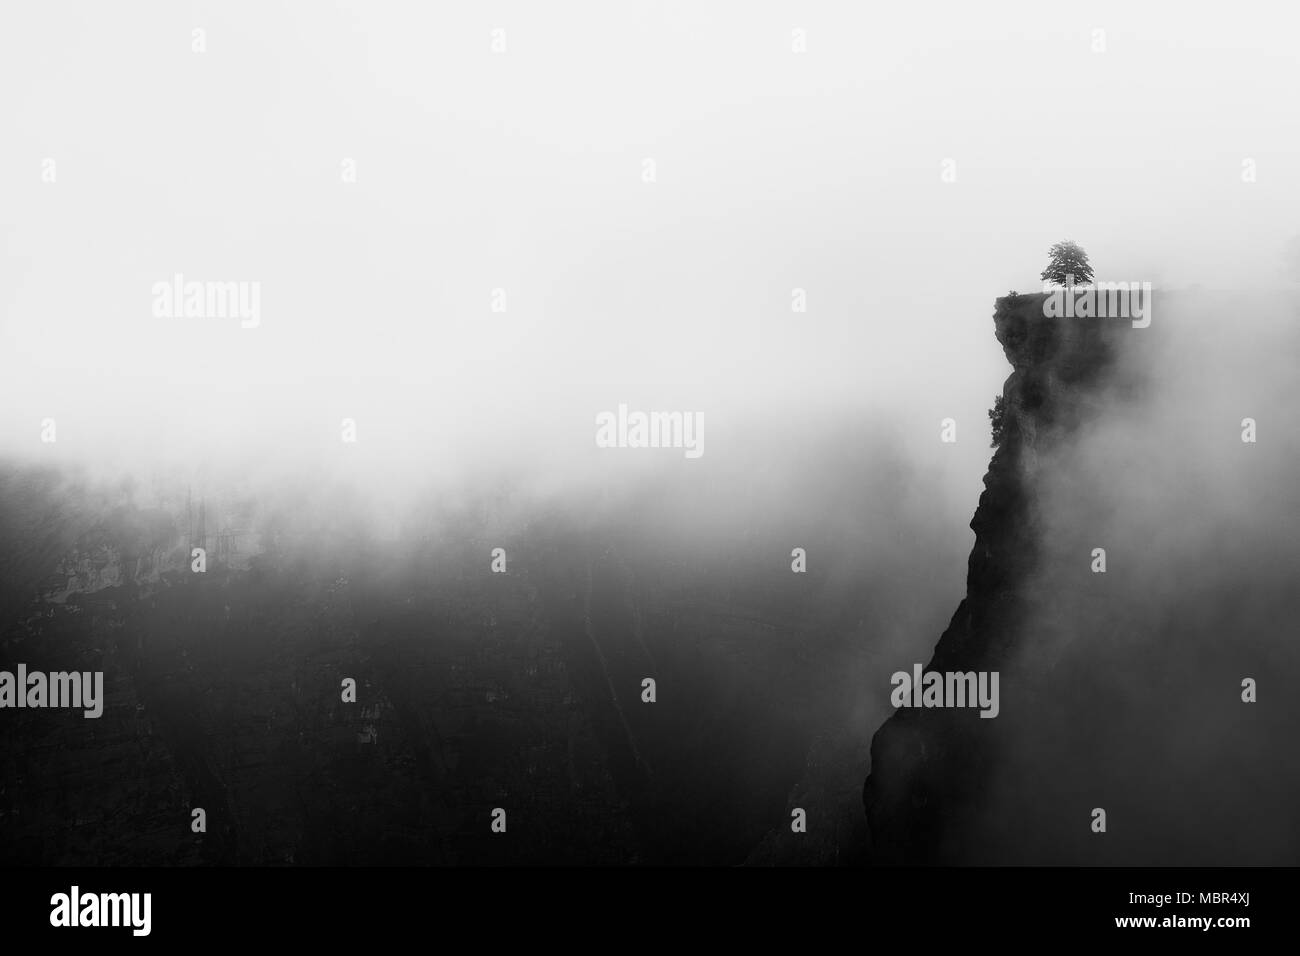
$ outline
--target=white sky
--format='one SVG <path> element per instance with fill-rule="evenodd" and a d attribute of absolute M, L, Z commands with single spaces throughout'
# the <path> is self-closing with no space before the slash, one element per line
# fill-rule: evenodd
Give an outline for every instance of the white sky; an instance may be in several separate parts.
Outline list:
<path fill-rule="evenodd" d="M 1299 14 L 1280 5 L 720 3 L 142 3 L 81 3 L 7 5 L 0 17 L 0 453 L 28 458 L 59 456 L 136 468 L 200 454 L 329 461 L 338 452 L 339 419 L 354 416 L 375 468 L 456 471 L 487 455 L 563 472 L 587 463 L 595 413 L 621 403 L 706 413 L 708 454 L 725 454 L 728 423 L 865 411 L 890 423 L 919 456 L 933 455 L 939 418 L 951 416 L 968 429 L 951 471 L 966 512 L 988 458 L 986 410 L 1009 370 L 992 335 L 992 299 L 1012 288 L 1034 290 L 1050 243 L 1072 237 L 1089 251 L 1100 278 L 1225 287 L 1277 283 L 1279 246 L 1300 230 L 1300 73 L 1293 42 Z M 260 281 L 262 324 L 153 317 L 151 285 L 180 272 L 190 279 Z M 41 419 L 58 421 L 58 449 L 39 443 Z M 807 289 L 808 313 L 790 312 L 793 287 Z M 807 30 L 807 53 L 791 53 L 792 29 Z M 206 29 L 207 53 L 191 52 L 192 28 Z M 357 183 L 339 181 L 344 157 L 356 160 Z M 508 293 L 506 314 L 488 308 L 495 287 Z M 491 53 L 492 29 L 505 30 L 507 53 Z M 57 183 L 41 182 L 43 159 L 56 160 Z M 641 181 L 643 158 L 655 159 L 657 183 Z M 956 182 L 941 182 L 943 160 L 956 160 Z M 1256 182 L 1242 182 L 1244 159 L 1255 161 Z M 1105 52 L 1093 52 L 1094 29 L 1105 30 Z"/>

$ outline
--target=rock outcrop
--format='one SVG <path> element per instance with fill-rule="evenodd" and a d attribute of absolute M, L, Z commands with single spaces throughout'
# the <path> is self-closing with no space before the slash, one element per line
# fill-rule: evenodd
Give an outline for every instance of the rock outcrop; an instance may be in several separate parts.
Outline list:
<path fill-rule="evenodd" d="M 1004 386 L 1005 418 L 1001 442 L 991 460 L 971 526 L 977 537 L 968 562 L 967 593 L 937 644 L 925 671 L 1001 671 L 1011 664 L 1025 637 L 1021 628 L 1033 603 L 1039 599 L 1028 587 L 1042 539 L 1035 483 L 1039 456 L 1070 435 L 1087 418 L 1097 391 L 1113 366 L 1118 337 L 1125 334 L 1130 324 L 1109 319 L 1045 317 L 1042 294 L 998 298 L 994 315 L 996 335 L 1013 369 Z M 969 857 L 973 814 L 991 775 L 995 740 L 1010 708 L 1024 713 L 1034 704 L 1023 698 L 1003 704 L 1003 719 L 981 719 L 977 708 L 898 709 L 873 737 L 870 770 L 863 792 L 874 862 L 916 864 L 958 862 Z"/>

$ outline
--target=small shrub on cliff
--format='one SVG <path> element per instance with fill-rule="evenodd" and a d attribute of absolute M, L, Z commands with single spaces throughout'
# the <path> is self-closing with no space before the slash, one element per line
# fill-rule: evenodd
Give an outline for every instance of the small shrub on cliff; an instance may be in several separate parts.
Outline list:
<path fill-rule="evenodd" d="M 994 406 L 988 412 L 991 423 L 992 434 L 991 447 L 996 448 L 1000 445 L 1004 435 L 1006 408 L 1004 396 L 1000 394 L 996 396 Z"/>

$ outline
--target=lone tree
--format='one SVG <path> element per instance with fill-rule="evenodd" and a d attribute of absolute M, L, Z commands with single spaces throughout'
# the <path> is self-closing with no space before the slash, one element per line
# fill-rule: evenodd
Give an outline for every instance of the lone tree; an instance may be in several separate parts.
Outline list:
<path fill-rule="evenodd" d="M 1067 284 L 1067 278 L 1073 275 L 1073 284 L 1084 285 L 1093 281 L 1093 270 L 1089 264 L 1087 254 L 1077 243 L 1068 240 L 1055 243 L 1049 250 L 1049 264 L 1040 276 L 1042 280 L 1055 283 L 1063 286 Z"/>

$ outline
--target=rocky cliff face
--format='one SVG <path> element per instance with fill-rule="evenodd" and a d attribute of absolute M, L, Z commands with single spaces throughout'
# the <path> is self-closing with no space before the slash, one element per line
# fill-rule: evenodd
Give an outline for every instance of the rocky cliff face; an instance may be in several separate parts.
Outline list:
<path fill-rule="evenodd" d="M 1049 318 L 1043 315 L 1043 294 L 998 298 L 994 315 L 996 335 L 1013 369 L 1004 386 L 1005 422 L 1001 443 L 993 455 L 971 526 L 977 537 L 968 562 L 967 592 L 925 667 L 926 671 L 1001 671 L 1012 665 L 1027 639 L 1023 626 L 1035 601 L 1043 599 L 1028 586 L 1042 542 L 1036 487 L 1039 456 L 1072 434 L 1087 415 L 1112 367 L 1119 337 L 1128 332 L 1129 324 L 1111 319 Z M 1006 721 L 1035 711 L 1033 674 L 1025 674 L 1010 686 L 1002 679 L 1002 717 L 982 720 L 975 708 L 898 709 L 875 735 L 871 749 L 871 770 L 862 793 L 871 835 L 871 859 L 883 863 L 952 863 L 968 858 L 972 833 L 980 828 L 973 818 L 996 758 L 995 743 Z"/>

